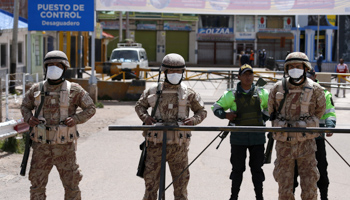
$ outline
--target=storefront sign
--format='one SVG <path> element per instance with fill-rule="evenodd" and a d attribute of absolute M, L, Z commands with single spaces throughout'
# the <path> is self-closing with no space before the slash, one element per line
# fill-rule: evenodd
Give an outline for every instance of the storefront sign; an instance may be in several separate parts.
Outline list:
<path fill-rule="evenodd" d="M 329 25 L 334 26 L 335 26 L 336 22 L 336 15 L 328 15 L 327 14 L 326 19 Z"/>
<path fill-rule="evenodd" d="M 201 34 L 233 34 L 233 28 L 200 28 L 199 30 L 198 28 L 198 33 Z"/>
<path fill-rule="evenodd" d="M 257 20 L 258 28 L 259 29 L 266 29 L 266 16 L 259 16 Z"/>
<path fill-rule="evenodd" d="M 204 34 L 198 33 L 197 36 L 197 40 L 200 41 L 234 41 L 234 34 Z"/>
<path fill-rule="evenodd" d="M 103 29 L 114 29 L 119 30 L 119 21 L 101 21 L 100 23 L 103 27 Z M 121 28 L 126 29 L 125 23 L 123 21 L 123 27 Z"/>
<path fill-rule="evenodd" d="M 235 35 L 237 41 L 238 40 L 250 40 L 255 39 L 255 32 L 238 32 L 237 34 L 237 31 Z"/>
<path fill-rule="evenodd" d="M 235 14 L 236 15 L 286 15 L 318 15 L 328 13 L 333 13 L 339 15 L 350 15 L 350 1 L 346 0 L 253 0 L 210 0 L 206 1 L 202 0 L 95 0 L 97 9 L 103 11 L 107 10 L 112 11 L 148 12 L 161 13 L 175 13 L 198 14 L 214 14 L 229 15 Z"/>
<path fill-rule="evenodd" d="M 292 17 L 283 17 L 284 30 L 285 29 L 289 29 L 289 31 L 292 27 Z"/>
<path fill-rule="evenodd" d="M 156 30 L 156 24 L 137 24 L 137 30 Z"/>
<path fill-rule="evenodd" d="M 40 0 L 28 0 L 28 30 L 31 31 L 39 30 L 62 31 L 94 31 L 94 1 L 78 0 L 70 1 L 72 0 L 58 0 L 54 1 Z"/>
<path fill-rule="evenodd" d="M 192 29 L 192 24 L 188 22 L 184 22 L 170 21 L 165 21 L 164 24 L 164 30 L 174 30 L 191 31 Z"/>

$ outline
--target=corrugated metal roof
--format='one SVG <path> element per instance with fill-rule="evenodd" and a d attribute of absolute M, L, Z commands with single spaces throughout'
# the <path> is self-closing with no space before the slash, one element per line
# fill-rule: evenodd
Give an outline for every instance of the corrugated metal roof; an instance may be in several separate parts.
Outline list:
<path fill-rule="evenodd" d="M 0 30 L 11 29 L 13 29 L 13 14 L 0 9 Z M 20 17 L 18 23 L 18 28 L 28 28 L 28 24 L 26 19 Z"/>

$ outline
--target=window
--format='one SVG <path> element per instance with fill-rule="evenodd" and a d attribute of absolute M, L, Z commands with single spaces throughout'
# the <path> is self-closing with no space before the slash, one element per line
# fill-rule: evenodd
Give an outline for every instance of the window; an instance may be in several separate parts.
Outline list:
<path fill-rule="evenodd" d="M 0 51 L 0 55 L 1 55 L 0 59 L 0 63 L 1 67 L 6 67 L 7 65 L 7 54 L 8 56 L 7 51 L 7 44 L 1 44 Z"/>
<path fill-rule="evenodd" d="M 226 16 L 222 15 L 218 16 L 216 15 L 202 15 L 200 19 L 201 19 L 201 23 L 199 26 L 199 28 L 226 28 L 231 26 L 229 24 L 230 20 L 230 16 Z"/>
<path fill-rule="evenodd" d="M 236 16 L 236 32 L 255 32 L 255 17 L 253 16 Z"/>
<path fill-rule="evenodd" d="M 266 28 L 281 29 L 283 28 L 283 17 L 277 16 L 267 16 L 266 23 Z"/>

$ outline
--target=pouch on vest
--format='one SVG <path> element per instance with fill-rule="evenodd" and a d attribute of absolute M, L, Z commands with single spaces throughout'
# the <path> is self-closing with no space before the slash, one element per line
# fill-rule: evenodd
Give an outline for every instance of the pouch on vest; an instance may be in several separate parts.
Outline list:
<path fill-rule="evenodd" d="M 46 139 L 47 141 L 46 134 L 46 126 L 43 124 L 41 123 L 37 125 L 37 142 L 39 142 L 45 144 L 46 144 Z"/>
<path fill-rule="evenodd" d="M 175 143 L 180 145 L 180 146 L 184 143 L 188 145 L 189 145 L 191 136 L 191 132 L 189 131 L 175 131 Z M 181 121 L 180 121 L 176 123 L 180 126 L 185 124 Z"/>
<path fill-rule="evenodd" d="M 276 140 L 281 141 L 287 141 L 288 133 L 286 132 L 274 132 L 273 134 L 273 138 Z M 278 119 L 277 119 L 273 121 L 274 126 L 277 127 L 287 127 L 288 125 L 286 121 L 282 121 Z"/>
<path fill-rule="evenodd" d="M 68 142 L 72 142 L 78 139 L 77 131 L 76 126 L 72 126 L 74 127 L 68 127 L 68 136 L 67 140 Z"/>
<path fill-rule="evenodd" d="M 147 131 L 146 135 L 146 139 L 151 142 L 152 142 L 156 145 L 158 143 L 162 143 L 163 137 L 163 131 L 161 130 L 158 130 L 154 131 Z M 155 126 L 159 126 L 163 125 L 163 123 L 156 123 Z"/>
<path fill-rule="evenodd" d="M 59 144 L 64 144 L 68 142 L 68 126 L 64 125 L 59 125 L 58 128 L 57 140 L 55 141 Z"/>

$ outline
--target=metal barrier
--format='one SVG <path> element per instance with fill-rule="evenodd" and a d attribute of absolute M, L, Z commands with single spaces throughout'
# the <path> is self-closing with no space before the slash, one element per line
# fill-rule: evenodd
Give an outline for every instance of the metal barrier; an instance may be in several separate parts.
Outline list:
<path fill-rule="evenodd" d="M 327 128 L 309 127 L 303 128 L 297 127 L 293 128 L 287 127 L 270 127 L 236 126 L 156 126 L 152 125 L 136 126 L 129 126 L 112 125 L 108 126 L 108 131 L 120 131 L 124 130 L 133 131 L 138 130 L 147 131 L 152 130 L 175 131 L 219 131 L 242 132 L 305 132 L 328 133 L 350 133 L 350 129 L 346 128 Z"/>
<path fill-rule="evenodd" d="M 23 119 L 19 119 L 21 120 L 10 120 L 6 122 L 0 123 L 0 140 L 6 139 L 7 138 L 16 136 L 17 134 L 25 132 L 29 130 L 29 126 L 28 124 L 23 122 Z"/>
<path fill-rule="evenodd" d="M 10 80 L 10 76 L 14 74 L 6 74 L 5 81 L 5 101 L 6 115 L 6 119 L 4 120 L 8 121 L 10 120 L 9 115 L 9 99 L 13 98 L 15 102 L 19 101 L 20 98 L 24 98 L 26 91 L 26 87 L 25 87 L 28 81 L 27 82 L 27 77 L 33 75 L 26 73 L 17 73 L 14 75 L 18 76 L 16 75 L 22 76 L 22 77 L 15 80 Z M 21 87 L 22 91 L 22 95 L 20 96 L 19 96 L 16 94 L 10 94 L 9 91 L 9 83 L 14 81 L 16 83 L 15 86 L 16 88 L 17 86 Z M 39 81 L 39 77 L 37 72 L 36 74 L 32 74 L 35 76 L 35 82 L 37 82 Z"/>
<path fill-rule="evenodd" d="M 140 130 L 145 131 L 156 130 L 163 131 L 162 155 L 161 164 L 161 170 L 159 190 L 159 195 L 158 199 L 165 200 L 165 191 L 169 187 L 165 188 L 165 172 L 166 164 L 165 166 L 166 161 L 165 156 L 166 158 L 166 145 L 167 131 L 203 131 L 201 132 L 210 131 L 214 131 L 218 132 L 220 131 L 243 132 L 296 132 L 331 133 L 350 133 L 350 129 L 340 128 L 322 128 L 310 127 L 304 128 L 274 127 L 262 127 L 240 126 L 156 126 L 152 125 L 136 126 L 128 126 L 110 125 L 107 130 L 114 131 L 133 131 Z M 218 137 L 217 135 L 212 142 Z M 178 177 L 174 178 L 177 179 Z"/>

